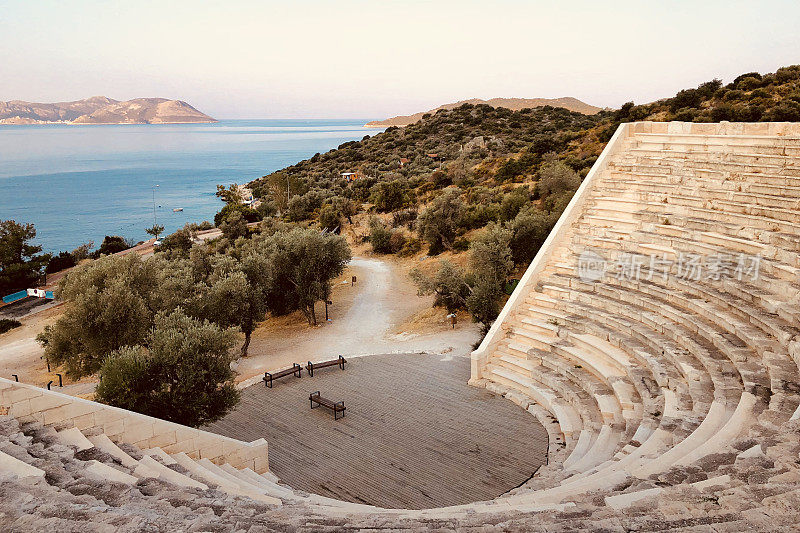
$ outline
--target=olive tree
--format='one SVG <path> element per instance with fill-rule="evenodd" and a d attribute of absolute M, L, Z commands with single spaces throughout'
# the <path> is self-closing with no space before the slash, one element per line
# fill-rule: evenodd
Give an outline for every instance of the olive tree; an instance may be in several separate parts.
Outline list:
<path fill-rule="evenodd" d="M 571 168 L 562 162 L 554 159 L 554 157 L 549 157 L 546 162 L 542 165 L 539 175 L 538 189 L 542 196 L 577 190 L 581 183 L 580 176 Z"/>
<path fill-rule="evenodd" d="M 504 287 L 507 278 L 514 266 L 510 244 L 512 237 L 511 231 L 497 224 L 491 224 L 471 243 L 470 250 L 471 281 L 470 288 L 470 294 L 466 301 L 466 305 L 474 320 L 481 323 L 484 333 L 488 331 L 491 323 L 498 315 Z"/>
<path fill-rule="evenodd" d="M 238 327 L 245 337 L 244 343 L 241 348 L 241 356 L 247 356 L 252 333 L 260 322 L 264 320 L 269 307 L 269 297 L 268 292 L 271 286 L 271 271 L 265 257 L 257 253 L 252 246 L 246 249 L 243 256 L 237 259 L 230 256 L 217 256 L 212 260 L 213 270 L 209 276 L 207 288 L 203 293 L 201 314 L 222 327 Z"/>
<path fill-rule="evenodd" d="M 279 287 L 290 294 L 294 305 L 301 310 L 310 324 L 317 325 L 315 302 L 329 299 L 331 291 L 331 281 L 342 273 L 351 256 L 351 252 L 344 237 L 331 234 L 323 234 L 312 229 L 296 227 L 288 231 L 263 236 L 255 241 L 256 253 L 262 257 L 271 270 L 270 282 L 273 287 Z"/>
<path fill-rule="evenodd" d="M 235 343 L 236 335 L 234 329 L 223 329 L 207 321 L 202 321 L 188 317 L 180 308 L 169 314 L 160 313 L 156 316 L 153 327 L 148 333 L 145 345 L 128 345 L 113 351 L 104 361 L 100 369 L 100 381 L 96 390 L 96 398 L 101 402 L 155 417 L 194 427 L 218 420 L 236 405 L 240 395 L 234 384 L 235 373 L 231 370 L 231 349 Z"/>
<path fill-rule="evenodd" d="M 413 282 L 417 285 L 419 296 L 434 295 L 434 307 L 444 307 L 450 314 L 466 307 L 466 303 L 470 293 L 470 288 L 466 281 L 464 271 L 448 260 L 440 260 L 438 271 L 432 276 L 428 276 L 420 270 L 416 268 L 409 273 Z"/>
<path fill-rule="evenodd" d="M 0 296 L 22 289 L 26 289 L 35 286 L 50 259 L 49 255 L 41 254 L 42 247 L 29 242 L 36 237 L 36 231 L 33 224 L 21 224 L 11 220 L 0 221 Z"/>
<path fill-rule="evenodd" d="M 155 315 L 160 311 L 170 311 L 179 305 L 188 305 L 196 296 L 191 270 L 186 264 L 152 257 L 144 262 L 136 253 L 123 256 L 106 256 L 87 265 L 77 267 L 61 280 L 58 290 L 59 297 L 65 301 L 64 311 L 55 324 L 45 329 L 36 339 L 44 346 L 46 355 L 51 362 L 65 366 L 67 375 L 76 379 L 97 372 L 107 355 L 121 347 L 142 344 L 152 326 Z"/>
<path fill-rule="evenodd" d="M 445 307 L 450 314 L 466 307 L 476 322 L 480 322 L 485 333 L 499 312 L 505 282 L 514 265 L 510 245 L 512 231 L 495 224 L 490 224 L 472 243 L 470 249 L 470 272 L 465 272 L 447 260 L 441 260 L 437 271 L 430 277 L 418 269 L 411 270 L 410 275 L 417 287 L 420 295 L 435 295 L 434 306 Z"/>
<path fill-rule="evenodd" d="M 437 254 L 446 249 L 451 250 L 465 211 L 465 206 L 461 197 L 462 190 L 454 188 L 447 190 L 433 201 L 419 216 L 417 225 L 420 238 L 429 244 L 431 254 Z"/>

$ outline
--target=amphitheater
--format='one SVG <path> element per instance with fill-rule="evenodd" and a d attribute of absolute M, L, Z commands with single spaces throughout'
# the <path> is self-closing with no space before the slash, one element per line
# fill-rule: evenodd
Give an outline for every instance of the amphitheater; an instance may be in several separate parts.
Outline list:
<path fill-rule="evenodd" d="M 243 442 L 0 378 L 0 524 L 3 530 L 113 531 L 124 530 L 261 531 L 419 530 L 532 531 L 585 530 L 790 531 L 800 524 L 800 224 L 800 123 L 709 124 L 640 122 L 620 125 L 471 360 L 471 383 L 515 402 L 543 424 L 549 436 L 548 462 L 527 483 L 494 499 L 434 509 L 388 509 L 342 501 L 292 489 L 270 472 L 265 441 Z"/>

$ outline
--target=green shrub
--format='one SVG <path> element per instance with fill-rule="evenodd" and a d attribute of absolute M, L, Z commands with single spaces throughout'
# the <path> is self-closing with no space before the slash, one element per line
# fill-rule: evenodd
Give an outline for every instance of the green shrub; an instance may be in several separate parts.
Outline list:
<path fill-rule="evenodd" d="M 261 214 L 257 211 L 241 204 L 235 203 L 227 204 L 214 216 L 214 225 L 219 228 L 223 222 L 234 212 L 239 212 L 246 222 L 250 223 L 260 221 L 262 218 Z"/>
<path fill-rule="evenodd" d="M 516 188 L 504 196 L 499 211 L 501 221 L 508 221 L 512 219 L 518 214 L 520 210 L 530 202 L 530 189 L 526 186 L 522 186 Z"/>
<path fill-rule="evenodd" d="M 417 220 L 418 213 L 416 209 L 405 209 L 403 210 L 395 211 L 392 215 L 392 227 L 396 228 L 402 225 L 404 225 L 410 229 L 413 229 L 414 222 Z"/>
<path fill-rule="evenodd" d="M 510 244 L 513 260 L 518 264 L 526 264 L 530 263 L 547 237 L 554 224 L 553 218 L 550 214 L 534 207 L 531 207 L 519 213 L 511 223 L 512 238 Z"/>
<path fill-rule="evenodd" d="M 769 110 L 764 116 L 765 120 L 776 121 L 796 122 L 800 121 L 800 103 L 793 101 L 787 100 Z"/>
<path fill-rule="evenodd" d="M 394 179 L 396 180 L 379 182 L 372 187 L 371 200 L 375 205 L 377 210 L 383 212 L 390 212 L 405 207 L 409 200 L 408 182 L 403 179 Z"/>
<path fill-rule="evenodd" d="M 407 257 L 415 255 L 421 251 L 422 247 L 422 242 L 416 238 L 412 237 L 407 239 L 401 249 L 399 250 L 398 255 L 402 257 Z"/>
<path fill-rule="evenodd" d="M 581 180 L 577 173 L 561 161 L 551 160 L 542 165 L 538 185 L 538 191 L 544 197 L 568 191 L 575 191 L 580 185 Z"/>
<path fill-rule="evenodd" d="M 322 207 L 318 216 L 320 227 L 324 230 L 332 231 L 341 227 L 342 215 L 341 211 L 334 206 L 329 204 Z"/>
<path fill-rule="evenodd" d="M 117 253 L 131 248 L 134 244 L 119 236 L 110 236 L 106 235 L 98 250 L 92 254 L 96 257 Z"/>
<path fill-rule="evenodd" d="M 463 270 L 448 261 L 442 260 L 438 270 L 433 277 L 428 277 L 418 269 L 413 269 L 409 275 L 417 286 L 420 295 L 434 294 L 434 307 L 444 307 L 450 314 L 466 307 L 466 302 L 470 292 Z"/>
<path fill-rule="evenodd" d="M 470 242 L 466 238 L 460 237 L 456 238 L 453 244 L 453 250 L 457 252 L 462 252 L 468 250 L 470 246 Z"/>
<path fill-rule="evenodd" d="M 500 220 L 500 205 L 496 203 L 487 204 L 470 205 L 465 209 L 460 222 L 460 227 L 465 230 L 477 229 L 483 227 L 490 222 Z"/>
<path fill-rule="evenodd" d="M 420 238 L 429 244 L 431 255 L 441 253 L 444 249 L 451 248 L 461 226 L 465 207 L 462 198 L 462 190 L 450 188 L 434 200 L 428 208 L 419 215 L 417 226 Z"/>
<path fill-rule="evenodd" d="M 373 217 L 370 221 L 369 226 L 370 230 L 369 239 L 371 245 L 374 252 L 384 254 L 393 253 L 391 239 L 393 235 L 393 232 L 385 227 L 378 217 Z"/>
<path fill-rule="evenodd" d="M 193 240 L 196 235 L 194 225 L 188 224 L 182 228 L 167 236 L 162 239 L 161 244 L 157 249 L 160 253 L 168 253 L 172 257 L 187 257 L 193 245 Z M 223 234 L 230 238 L 230 233 L 226 233 L 231 226 L 231 220 L 237 220 L 244 226 L 246 234 L 246 226 L 240 214 L 236 213 L 222 224 L 223 230 Z"/>
<path fill-rule="evenodd" d="M 109 355 L 100 369 L 101 380 L 96 389 L 97 399 L 101 402 L 166 420 L 195 427 L 220 419 L 238 403 L 239 395 L 234 383 L 235 374 L 230 368 L 232 348 L 236 338 L 234 329 L 221 329 L 211 323 L 187 317 L 180 309 L 169 315 L 159 315 L 148 338 L 147 349 L 141 346 L 125 346 Z"/>
<path fill-rule="evenodd" d="M 52 257 L 49 261 L 46 268 L 46 273 L 51 274 L 74 266 L 78 263 L 70 252 L 62 251 L 57 255 Z"/>
<path fill-rule="evenodd" d="M 7 332 L 22 325 L 18 320 L 10 319 L 0 319 L 0 334 Z"/>

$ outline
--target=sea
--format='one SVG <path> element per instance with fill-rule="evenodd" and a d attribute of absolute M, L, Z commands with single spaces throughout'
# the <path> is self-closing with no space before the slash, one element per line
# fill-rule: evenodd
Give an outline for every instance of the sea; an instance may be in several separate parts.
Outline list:
<path fill-rule="evenodd" d="M 45 252 L 69 251 L 89 241 L 99 246 L 105 235 L 120 235 L 135 243 L 150 237 L 144 231 L 156 222 L 169 233 L 190 222 L 213 221 L 214 214 L 224 205 L 215 195 L 217 185 L 242 184 L 340 145 L 381 131 L 363 127 L 369 119 L 323 120 L 226 120 L 210 124 L 151 125 L 0 125 L 0 219 L 34 224 L 37 233 L 34 243 L 42 246 Z"/>

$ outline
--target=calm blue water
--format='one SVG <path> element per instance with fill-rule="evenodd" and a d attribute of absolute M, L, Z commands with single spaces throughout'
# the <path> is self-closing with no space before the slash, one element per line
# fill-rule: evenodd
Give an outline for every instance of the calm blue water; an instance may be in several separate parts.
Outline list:
<path fill-rule="evenodd" d="M 121 235 L 136 241 L 148 238 L 144 229 L 153 225 L 153 186 L 160 185 L 155 190 L 157 220 L 169 233 L 189 222 L 213 221 L 213 215 L 223 206 L 215 194 L 217 184 L 243 183 L 349 141 L 378 132 L 363 128 L 364 120 L 236 120 L 194 125 L 46 126 L 0 126 L 0 219 L 34 223 L 37 230 L 37 242 L 50 252 L 72 249 L 91 240 L 98 246 L 105 235 Z M 174 213 L 172 209 L 181 207 L 184 212 Z"/>

